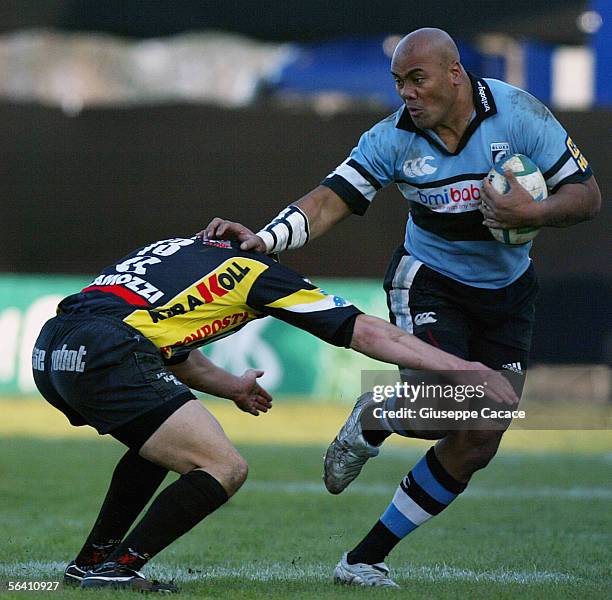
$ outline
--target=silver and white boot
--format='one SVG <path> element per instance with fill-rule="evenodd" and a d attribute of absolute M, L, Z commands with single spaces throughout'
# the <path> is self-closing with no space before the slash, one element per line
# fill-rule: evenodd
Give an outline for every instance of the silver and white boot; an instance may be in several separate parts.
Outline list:
<path fill-rule="evenodd" d="M 400 586 L 389 577 L 389 568 L 383 563 L 379 563 L 372 565 L 364 563 L 359 563 L 352 565 L 347 562 L 347 553 L 344 553 L 340 561 L 336 566 L 334 573 L 334 583 L 367 587 L 382 587 L 399 588 Z"/>
<path fill-rule="evenodd" d="M 327 449 L 324 460 L 324 482 L 328 491 L 333 494 L 339 494 L 358 476 L 367 460 L 379 454 L 379 448 L 368 443 L 363 436 L 363 432 L 360 420 L 361 414 L 366 407 L 374 402 L 372 393 L 368 392 L 359 397 L 351 413 L 334 440 Z"/>

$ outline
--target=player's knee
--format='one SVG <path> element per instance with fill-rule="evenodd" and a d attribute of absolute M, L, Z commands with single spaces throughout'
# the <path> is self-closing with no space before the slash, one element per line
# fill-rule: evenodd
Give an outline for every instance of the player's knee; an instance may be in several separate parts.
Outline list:
<path fill-rule="evenodd" d="M 248 476 L 249 467 L 247 462 L 238 454 L 233 462 L 231 471 L 232 481 L 238 490 L 246 480 Z"/>
<path fill-rule="evenodd" d="M 236 493 L 241 486 L 246 481 L 248 473 L 248 465 L 244 458 L 240 455 L 236 449 L 231 446 L 216 449 L 213 453 L 209 448 L 202 449 L 194 448 L 189 454 L 188 461 L 189 467 L 184 471 L 188 471 L 195 468 L 204 470 L 216 478 L 230 496 Z"/>
<path fill-rule="evenodd" d="M 215 473 L 221 484 L 229 496 L 233 496 L 240 488 L 246 480 L 249 473 L 249 466 L 242 456 L 236 452 L 228 456 L 221 462 L 210 467 L 210 471 Z"/>
<path fill-rule="evenodd" d="M 486 467 L 496 454 L 499 444 L 501 440 L 502 432 L 494 431 L 480 431 L 476 432 L 468 432 L 464 441 L 464 453 L 465 461 L 470 467 L 472 471 L 476 471 Z"/>

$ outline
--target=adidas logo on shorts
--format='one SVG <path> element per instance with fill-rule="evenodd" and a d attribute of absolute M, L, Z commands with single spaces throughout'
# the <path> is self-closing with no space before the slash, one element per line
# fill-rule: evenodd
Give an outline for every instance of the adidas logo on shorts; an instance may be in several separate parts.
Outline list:
<path fill-rule="evenodd" d="M 514 363 L 509 363 L 502 365 L 502 369 L 504 369 L 520 374 L 524 373 L 523 372 L 522 367 L 520 362 L 512 362 Z"/>

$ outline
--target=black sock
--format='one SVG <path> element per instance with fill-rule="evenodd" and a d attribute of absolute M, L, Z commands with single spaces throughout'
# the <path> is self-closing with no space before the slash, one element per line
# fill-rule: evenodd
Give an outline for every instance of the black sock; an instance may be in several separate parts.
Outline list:
<path fill-rule="evenodd" d="M 139 570 L 147 561 L 195 526 L 204 518 L 222 505 L 228 498 L 226 491 L 212 475 L 202 470 L 194 470 L 182 476 L 159 494 L 141 520 L 125 539 L 108 558 L 108 561 L 116 561 Z"/>
<path fill-rule="evenodd" d="M 167 470 L 141 457 L 133 450 L 129 450 L 121 459 L 115 468 L 107 494 L 95 523 L 84 545 L 74 561 L 80 566 L 89 566 L 103 562 L 119 544 L 137 517 L 149 501 L 167 474 Z"/>
<path fill-rule="evenodd" d="M 386 438 L 390 436 L 391 432 L 386 431 L 382 430 L 377 430 L 363 429 L 363 436 L 366 441 L 370 444 L 374 446 L 378 446 L 382 444 Z"/>
<path fill-rule="evenodd" d="M 364 439 L 370 444 L 378 447 L 386 438 L 390 436 L 392 432 L 386 429 L 381 423 L 380 419 L 375 417 L 373 414 L 373 410 L 378 407 L 380 408 L 380 404 L 377 404 L 366 406 L 362 412 L 360 418 L 360 422 L 362 429 Z"/>
<path fill-rule="evenodd" d="M 374 564 L 382 562 L 389 553 L 401 539 L 394 534 L 379 520 L 361 542 L 352 551 L 348 553 L 347 560 L 349 564 L 355 564 L 359 563 Z"/>

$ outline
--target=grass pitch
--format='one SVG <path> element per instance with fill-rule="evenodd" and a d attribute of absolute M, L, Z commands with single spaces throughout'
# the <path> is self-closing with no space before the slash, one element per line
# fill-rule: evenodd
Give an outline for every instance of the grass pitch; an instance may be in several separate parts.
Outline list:
<path fill-rule="evenodd" d="M 235 498 L 151 562 L 145 571 L 155 578 L 176 579 L 184 597 L 213 598 L 390 598 L 612 598 L 610 570 L 612 539 L 612 488 L 609 483 L 612 460 L 609 432 L 521 432 L 502 449 L 492 464 L 475 477 L 467 492 L 442 514 L 413 533 L 396 548 L 389 561 L 395 579 L 402 585 L 402 591 L 344 588 L 332 585 L 331 575 L 338 558 L 364 535 L 388 504 L 399 480 L 421 455 L 428 444 L 388 445 L 380 457 L 369 462 L 359 480 L 340 496 L 327 495 L 321 481 L 321 459 L 325 446 L 319 440 L 321 428 L 312 426 L 307 417 L 300 421 L 301 445 L 287 444 L 286 431 L 268 431 L 268 445 L 237 433 L 265 425 L 266 416 L 255 421 L 236 412 L 238 421 L 223 422 L 239 441 L 239 448 L 251 465 L 249 480 Z M 113 468 L 124 449 L 112 440 L 76 436 L 37 403 L 42 425 L 32 435 L 11 424 L 16 406 L 0 404 L 5 418 L 0 423 L 0 595 L 4 597 L 39 597 L 43 592 L 6 592 L 6 581 L 58 581 L 65 563 L 75 555 L 96 514 Z M 50 597 L 82 598 L 84 591 L 61 588 Z M 329 408 L 329 430 L 337 430 L 339 414 Z M 295 412 L 305 409 L 288 407 L 277 412 L 287 414 L 287 422 L 295 422 Z M 117 597 L 117 592 L 96 592 L 96 598 Z M 24 413 L 35 409 L 23 403 Z M 120 597 L 134 597 L 126 591 Z"/>

